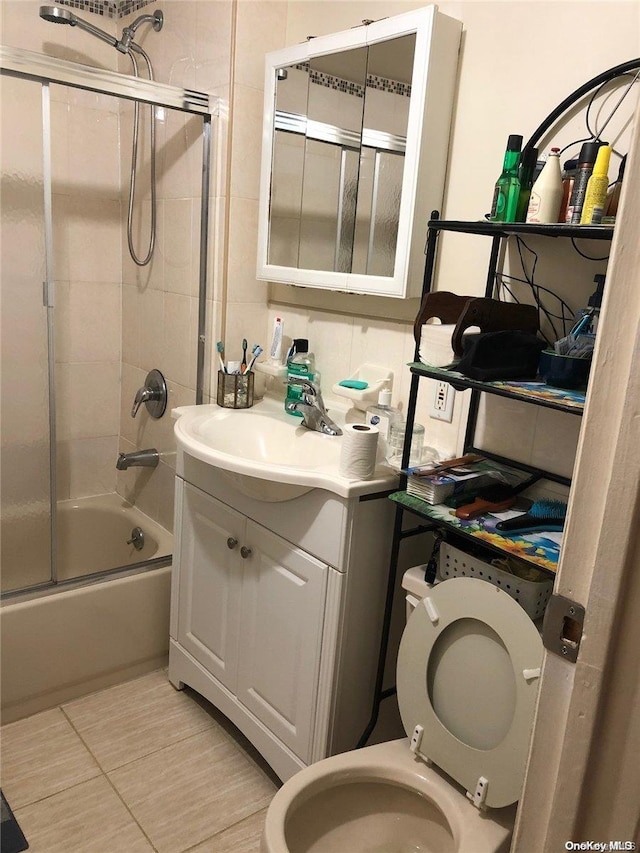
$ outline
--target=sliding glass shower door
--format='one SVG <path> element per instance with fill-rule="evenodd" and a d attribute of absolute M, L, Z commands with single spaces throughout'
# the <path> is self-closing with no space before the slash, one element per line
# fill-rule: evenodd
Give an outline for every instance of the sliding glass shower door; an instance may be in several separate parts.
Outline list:
<path fill-rule="evenodd" d="M 52 531 L 51 419 L 49 377 L 50 332 L 43 288 L 46 277 L 45 236 L 45 186 L 43 158 L 43 110 L 40 84 L 32 81 L 3 77 L 1 81 L 0 124 L 4 129 L 20 126 L 20 133 L 4 133 L 0 153 L 2 201 L 0 227 L 0 273 L 2 284 L 0 312 L 1 334 L 1 356 L 0 463 L 2 471 L 2 487 L 0 493 L 2 591 L 47 583 L 51 577 Z"/>

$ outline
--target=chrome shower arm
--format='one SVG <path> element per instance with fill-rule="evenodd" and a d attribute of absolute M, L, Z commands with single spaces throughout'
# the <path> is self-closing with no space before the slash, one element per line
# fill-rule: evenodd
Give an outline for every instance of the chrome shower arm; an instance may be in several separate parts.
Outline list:
<path fill-rule="evenodd" d="M 114 37 L 97 27 L 81 18 L 74 16 L 76 19 L 70 22 L 71 26 L 77 26 L 96 37 L 104 41 L 113 47 L 118 47 L 118 40 Z"/>

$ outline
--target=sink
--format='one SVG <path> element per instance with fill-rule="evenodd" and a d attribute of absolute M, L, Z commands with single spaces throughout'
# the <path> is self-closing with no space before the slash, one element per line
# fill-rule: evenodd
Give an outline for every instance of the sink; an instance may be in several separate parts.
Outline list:
<path fill-rule="evenodd" d="M 299 420 L 285 413 L 282 400 L 265 398 L 249 409 L 225 409 L 214 404 L 182 407 L 174 410 L 175 432 L 179 450 L 229 473 L 234 484 L 251 497 L 266 500 L 289 500 L 314 488 L 324 488 L 346 498 L 394 487 L 398 477 L 387 465 L 379 464 L 371 480 L 352 480 L 342 476 L 339 471 L 342 437 L 326 435 L 306 429 Z M 331 407 L 331 417 L 339 424 L 345 423 L 345 413 Z M 280 484 L 272 488 L 267 484 Z"/>

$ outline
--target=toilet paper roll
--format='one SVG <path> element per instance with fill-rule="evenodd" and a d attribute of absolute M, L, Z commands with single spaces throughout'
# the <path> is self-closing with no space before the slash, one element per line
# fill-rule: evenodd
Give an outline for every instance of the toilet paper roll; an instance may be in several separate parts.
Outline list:
<path fill-rule="evenodd" d="M 339 470 L 342 476 L 352 479 L 370 479 L 373 475 L 375 468 L 379 430 L 374 426 L 362 424 L 346 424 L 343 428 L 343 435 Z"/>

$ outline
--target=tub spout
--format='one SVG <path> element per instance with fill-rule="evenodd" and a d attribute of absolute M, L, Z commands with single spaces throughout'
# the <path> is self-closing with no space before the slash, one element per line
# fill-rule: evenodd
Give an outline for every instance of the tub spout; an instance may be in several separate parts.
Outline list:
<path fill-rule="evenodd" d="M 120 452 L 116 464 L 117 470 L 126 470 L 130 467 L 149 467 L 154 468 L 158 465 L 159 459 L 159 453 L 155 448 L 151 448 L 127 453 Z"/>

